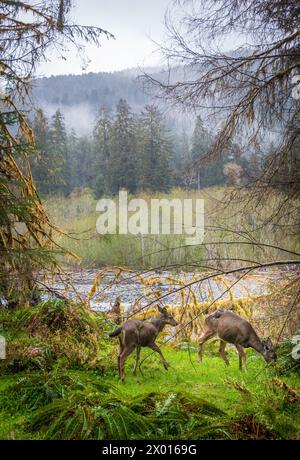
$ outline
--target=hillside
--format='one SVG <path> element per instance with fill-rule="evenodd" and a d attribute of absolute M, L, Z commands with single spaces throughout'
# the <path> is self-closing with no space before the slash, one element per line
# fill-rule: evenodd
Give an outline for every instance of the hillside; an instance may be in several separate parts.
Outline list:
<path fill-rule="evenodd" d="M 47 116 L 52 116 L 58 107 L 64 115 L 66 122 L 68 128 L 73 128 L 82 134 L 88 134 L 91 130 L 96 116 L 100 108 L 104 106 L 113 110 L 120 98 L 126 99 L 130 106 L 133 112 L 138 113 L 142 111 L 145 105 L 155 101 L 163 110 L 166 116 L 168 127 L 175 130 L 178 126 L 183 127 L 189 131 L 191 128 L 191 119 L 195 119 L 186 114 L 182 114 L 165 104 L 162 105 L 154 96 L 144 91 L 142 84 L 137 77 L 141 72 L 137 69 L 127 69 L 122 71 L 109 73 L 108 72 L 94 73 L 90 73 L 79 75 L 64 75 L 47 77 L 36 79 L 33 85 L 32 95 L 35 106 L 43 109 Z M 158 72 L 158 69 L 151 69 L 152 72 Z"/>

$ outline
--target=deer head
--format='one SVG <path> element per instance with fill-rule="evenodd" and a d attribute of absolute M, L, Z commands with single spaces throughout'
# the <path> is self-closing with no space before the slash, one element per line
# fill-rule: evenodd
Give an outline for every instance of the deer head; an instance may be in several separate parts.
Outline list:
<path fill-rule="evenodd" d="M 167 311 L 166 307 L 161 308 L 163 307 L 158 306 L 158 310 L 161 314 L 162 319 L 165 324 L 168 324 L 175 327 L 175 326 L 179 325 L 178 324 L 172 315 Z"/>
<path fill-rule="evenodd" d="M 276 354 L 274 350 L 273 344 L 270 338 L 266 338 L 268 339 L 262 340 L 263 350 L 263 352 L 262 353 L 266 361 L 269 362 L 276 361 Z"/>

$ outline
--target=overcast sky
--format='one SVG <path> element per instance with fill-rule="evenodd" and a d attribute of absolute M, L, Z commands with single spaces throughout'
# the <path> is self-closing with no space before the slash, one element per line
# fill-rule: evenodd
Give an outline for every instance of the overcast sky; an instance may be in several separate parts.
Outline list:
<path fill-rule="evenodd" d="M 84 72 L 112 71 L 147 65 L 159 65 L 159 56 L 155 51 L 155 46 L 151 40 L 162 41 L 164 34 L 164 14 L 171 1 L 167 0 L 75 0 L 75 5 L 72 12 L 72 17 L 78 24 L 99 26 L 115 34 L 116 40 L 108 40 L 103 36 L 101 49 L 94 46 L 87 46 L 87 55 L 91 60 Z M 39 76 L 46 76 L 72 73 L 77 74 L 83 72 L 82 61 L 76 54 L 76 50 L 72 49 L 64 54 L 67 60 L 59 59 L 54 52 L 48 53 L 49 61 L 41 65 L 38 70 Z"/>

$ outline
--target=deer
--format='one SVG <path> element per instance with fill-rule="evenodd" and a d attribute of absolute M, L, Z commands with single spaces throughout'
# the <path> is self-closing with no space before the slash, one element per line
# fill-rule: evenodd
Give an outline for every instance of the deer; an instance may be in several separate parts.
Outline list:
<path fill-rule="evenodd" d="M 276 354 L 273 347 L 272 341 L 268 338 L 265 340 L 261 340 L 250 323 L 238 315 L 230 311 L 219 309 L 213 313 L 206 316 L 204 330 L 199 338 L 198 349 L 198 360 L 200 365 L 202 362 L 202 347 L 204 343 L 212 337 L 216 335 L 220 338 L 219 352 L 226 365 L 229 365 L 228 354 L 225 350 L 227 343 L 234 344 L 239 354 L 239 369 L 242 370 L 242 363 L 244 363 L 245 372 L 249 371 L 248 370 L 246 355 L 243 348 L 252 348 L 262 355 L 267 362 L 272 362 L 276 360 Z"/>
<path fill-rule="evenodd" d="M 150 321 L 134 320 L 129 319 L 108 336 L 112 338 L 118 336 L 120 345 L 117 363 L 119 377 L 123 382 L 125 379 L 125 372 L 124 370 L 127 357 L 136 349 L 136 359 L 133 371 L 135 375 L 139 363 L 141 347 L 148 347 L 159 354 L 164 368 L 167 370 L 169 366 L 162 353 L 155 341 L 159 333 L 163 331 L 164 328 L 167 324 L 176 327 L 178 324 L 172 315 L 167 311 L 166 307 L 157 306 L 161 316 L 151 319 Z"/>

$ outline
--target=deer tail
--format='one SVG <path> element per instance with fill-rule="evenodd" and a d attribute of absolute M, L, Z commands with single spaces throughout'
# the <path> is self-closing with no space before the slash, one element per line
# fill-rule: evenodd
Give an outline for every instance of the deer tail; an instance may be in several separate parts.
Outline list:
<path fill-rule="evenodd" d="M 114 331 L 110 333 L 109 332 L 109 337 L 115 337 L 119 335 L 120 335 L 120 334 L 122 331 L 122 327 L 123 326 L 119 327 Z"/>

